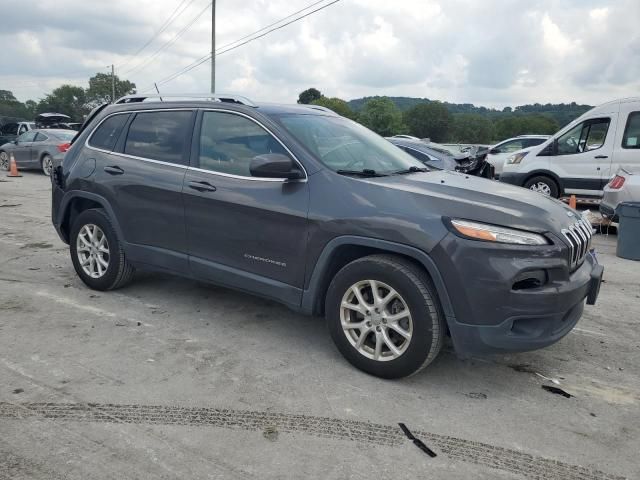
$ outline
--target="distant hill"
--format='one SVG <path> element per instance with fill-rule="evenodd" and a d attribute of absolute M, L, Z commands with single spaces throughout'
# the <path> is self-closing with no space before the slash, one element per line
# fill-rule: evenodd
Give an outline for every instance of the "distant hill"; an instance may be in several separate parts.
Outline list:
<path fill-rule="evenodd" d="M 588 105 L 579 105 L 574 102 L 567 104 L 537 104 L 516 106 L 515 108 L 507 107 L 501 110 L 484 107 L 466 103 L 462 104 L 443 102 L 448 108 L 451 113 L 473 113 L 483 115 L 493 120 L 497 120 L 505 116 L 511 116 L 523 114 L 540 114 L 548 116 L 556 120 L 561 127 L 567 124 L 593 107 Z M 395 103 L 400 110 L 404 111 L 409 109 L 420 103 L 428 103 L 434 101 L 426 98 L 404 97 L 388 97 Z M 366 102 L 371 99 L 380 97 L 364 97 L 349 101 L 348 103 L 351 109 L 357 112 L 361 110 Z"/>

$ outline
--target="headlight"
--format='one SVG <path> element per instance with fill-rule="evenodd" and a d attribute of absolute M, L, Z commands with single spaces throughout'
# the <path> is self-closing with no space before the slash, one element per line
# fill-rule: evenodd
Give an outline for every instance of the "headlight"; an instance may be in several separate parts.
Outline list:
<path fill-rule="evenodd" d="M 507 158 L 506 163 L 509 164 L 520 164 L 522 160 L 529 152 L 520 152 L 514 154 Z"/>
<path fill-rule="evenodd" d="M 464 220 L 452 219 L 451 224 L 455 230 L 463 236 L 471 239 L 502 243 L 524 245 L 546 245 L 550 242 L 543 236 L 535 233 L 492 225 Z"/>

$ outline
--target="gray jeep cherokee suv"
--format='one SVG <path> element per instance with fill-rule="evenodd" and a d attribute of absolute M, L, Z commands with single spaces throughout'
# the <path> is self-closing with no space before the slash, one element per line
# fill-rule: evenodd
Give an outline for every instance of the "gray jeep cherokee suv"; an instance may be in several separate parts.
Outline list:
<path fill-rule="evenodd" d="M 191 98 L 126 97 L 91 114 L 53 177 L 52 220 L 61 238 L 70 245 L 71 260 L 79 277 L 92 289 L 107 290 L 123 286 L 137 269 L 154 269 L 211 282 L 273 299 L 306 314 L 325 315 L 332 338 L 341 352 L 354 366 L 379 377 L 392 378 L 413 374 L 435 359 L 448 333 L 459 355 L 530 350 L 546 346 L 565 336 L 579 320 L 585 303 L 595 303 L 603 271 L 590 253 L 591 226 L 560 202 L 524 189 L 458 173 L 426 170 L 423 164 L 369 130 L 320 106 L 254 104 L 244 98 L 208 95 Z"/>

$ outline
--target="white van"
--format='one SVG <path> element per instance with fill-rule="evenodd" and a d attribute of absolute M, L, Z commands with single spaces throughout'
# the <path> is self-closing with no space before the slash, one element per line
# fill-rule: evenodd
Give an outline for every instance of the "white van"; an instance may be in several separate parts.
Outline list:
<path fill-rule="evenodd" d="M 506 159 L 500 181 L 525 187 L 557 198 L 564 195 L 575 194 L 581 196 L 602 197 L 603 188 L 620 166 L 640 167 L 640 97 L 612 101 L 594 108 L 569 124 L 542 144 L 518 151 Z"/>

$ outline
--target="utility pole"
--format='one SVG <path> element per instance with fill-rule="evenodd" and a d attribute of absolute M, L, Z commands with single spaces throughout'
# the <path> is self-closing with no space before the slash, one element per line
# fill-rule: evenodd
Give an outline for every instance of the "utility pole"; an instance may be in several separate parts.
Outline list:
<path fill-rule="evenodd" d="M 112 99 L 111 103 L 115 103 L 115 75 L 114 66 L 112 63 L 111 67 L 112 93 Z"/>
<path fill-rule="evenodd" d="M 215 63 L 216 27 L 216 0 L 212 0 L 212 27 L 211 50 L 211 94 L 215 93 Z"/>

